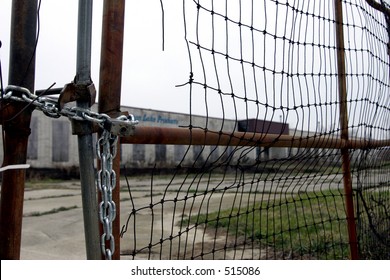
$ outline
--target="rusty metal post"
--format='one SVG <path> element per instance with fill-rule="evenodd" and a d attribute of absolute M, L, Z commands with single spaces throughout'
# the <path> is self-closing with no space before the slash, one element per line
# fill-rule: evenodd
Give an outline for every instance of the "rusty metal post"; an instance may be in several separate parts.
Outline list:
<path fill-rule="evenodd" d="M 342 0 L 335 0 L 335 10 L 336 32 L 337 54 L 338 78 L 338 83 L 340 106 L 340 117 L 341 139 L 347 142 L 349 141 L 348 122 L 347 94 L 345 64 L 345 50 L 344 41 Z M 358 259 L 358 248 L 356 224 L 353 197 L 352 181 L 350 165 L 350 157 L 348 148 L 341 148 L 343 172 L 344 190 L 346 206 L 346 215 L 348 226 L 348 230 L 350 250 L 350 255 L 351 259 Z"/>
<path fill-rule="evenodd" d="M 79 124 L 80 131 L 78 134 L 78 144 L 80 168 L 80 175 L 83 210 L 86 251 L 87 259 L 94 260 L 100 259 L 100 250 L 99 223 L 98 215 L 97 194 L 95 182 L 94 155 L 92 132 L 92 127 L 90 122 L 84 121 Z M 76 86 L 81 93 L 87 94 L 88 88 L 92 83 L 91 76 L 91 49 L 92 27 L 92 0 L 79 0 L 77 51 L 77 71 L 75 81 Z M 77 100 L 77 106 L 82 108 L 89 109 L 91 104 L 87 101 L 81 100 Z"/>
<path fill-rule="evenodd" d="M 120 113 L 121 89 L 122 72 L 123 44 L 124 18 L 125 14 L 125 0 L 105 0 L 103 10 L 102 36 L 101 49 L 100 75 L 99 90 L 99 105 L 98 109 L 99 113 L 105 113 L 112 117 L 117 117 Z M 119 240 L 120 228 L 120 175 L 120 141 L 118 141 L 118 152 L 113 164 L 113 169 L 117 175 L 116 186 L 113 192 L 113 199 L 116 205 L 116 210 L 117 216 L 113 223 L 113 233 L 115 240 L 115 252 L 111 259 L 120 259 L 120 244 Z"/>
<path fill-rule="evenodd" d="M 286 135 L 262 133 L 234 132 L 228 132 L 207 130 L 196 128 L 178 128 L 137 126 L 133 135 L 120 138 L 122 144 L 154 144 L 177 145 L 200 145 L 239 146 L 278 147 L 294 147 L 298 148 L 307 147 L 324 149 L 362 149 L 386 147 L 390 145 L 390 139 L 384 140 L 374 140 L 366 141 L 358 139 L 346 141 L 342 139 L 334 137 L 322 136 L 318 137 Z"/>
<path fill-rule="evenodd" d="M 11 40 L 9 70 L 9 84 L 20 86 L 28 88 L 31 92 L 34 90 L 35 68 L 36 21 L 37 5 L 37 0 L 33 1 L 13 0 L 12 5 Z M 0 222 L 0 259 L 20 259 L 21 240 L 25 176 L 25 170 L 6 170 L 3 174 L 1 193 Z M 30 108 L 21 112 L 25 104 L 19 104 L 12 102 L 8 103 L 2 102 L 0 110 L 4 134 L 4 159 L 3 166 L 18 164 L 25 164 L 27 157 L 27 145 L 30 132 L 30 124 L 32 109 Z"/>

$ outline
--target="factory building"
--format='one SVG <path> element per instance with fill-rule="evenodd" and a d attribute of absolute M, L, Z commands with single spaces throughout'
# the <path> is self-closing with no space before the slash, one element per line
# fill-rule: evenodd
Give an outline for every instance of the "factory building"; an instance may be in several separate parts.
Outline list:
<path fill-rule="evenodd" d="M 79 163 L 77 137 L 72 134 L 71 122 L 65 117 L 55 119 L 47 117 L 41 112 L 37 110 L 33 112 L 31 123 L 31 133 L 29 139 L 27 161 L 33 170 L 57 170 L 62 172 L 72 170 L 77 172 Z M 201 166 L 204 161 L 212 162 L 223 161 L 227 158 L 242 157 L 243 152 L 235 150 L 235 147 L 219 146 L 201 146 L 150 144 L 121 144 L 121 165 L 134 169 L 149 169 L 154 167 L 170 169 L 174 168 L 179 164 L 184 167 L 194 167 Z M 189 126 L 207 128 L 207 130 L 232 132 L 233 131 L 261 132 L 289 135 L 289 124 L 254 119 L 238 121 L 215 118 L 162 111 L 130 107 L 122 107 L 121 110 L 132 114 L 139 122 L 138 126 L 183 127 Z M 292 152 L 287 148 L 269 148 L 259 147 L 245 150 L 245 158 L 250 162 L 257 160 L 268 160 L 274 158 L 285 158 Z M 0 153 L 0 159 L 3 160 L 3 149 Z M 91 110 L 97 111 L 96 104 Z M 97 135 L 93 134 L 95 143 Z"/>

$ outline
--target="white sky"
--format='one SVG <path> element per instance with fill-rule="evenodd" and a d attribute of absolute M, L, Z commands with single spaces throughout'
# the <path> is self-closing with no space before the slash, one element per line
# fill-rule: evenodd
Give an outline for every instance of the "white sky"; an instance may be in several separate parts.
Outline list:
<path fill-rule="evenodd" d="M 126 1 L 125 30 L 122 84 L 122 105 L 179 112 L 189 112 L 189 106 L 187 88 L 178 88 L 174 86 L 187 82 L 189 75 L 188 56 L 184 40 L 181 0 L 164 1 L 165 19 L 165 51 L 162 51 L 162 18 L 160 0 L 150 0 L 148 1 Z M 78 0 L 42 0 L 40 15 L 40 32 L 36 60 L 36 78 L 35 89 L 45 89 L 55 82 L 57 87 L 61 87 L 73 80 L 76 73 L 76 55 Z M 3 74 L 3 83 L 8 86 L 9 40 L 10 36 L 11 6 L 12 0 L 1 0 L 0 5 L 0 38 L 2 45 L 0 52 Z M 98 90 L 99 78 L 102 14 L 102 1 L 94 1 L 93 6 L 92 69 L 92 79 Z"/>
<path fill-rule="evenodd" d="M 190 109 L 189 87 L 174 87 L 189 81 L 190 68 L 187 49 L 185 45 L 182 0 L 164 0 L 165 22 L 165 51 L 162 51 L 162 14 L 160 0 L 128 1 L 126 3 L 123 68 L 122 81 L 122 105 L 185 113 L 189 113 Z M 76 73 L 76 51 L 78 0 L 42 0 L 40 15 L 40 33 L 36 61 L 36 89 L 45 89 L 55 82 L 58 88 L 72 81 Z M 228 95 L 221 97 L 211 91 L 206 96 L 198 85 L 192 100 L 192 114 L 216 116 L 242 119 L 246 117 L 278 121 L 282 119 L 298 129 L 319 129 L 316 124 L 327 129 L 338 125 L 338 109 L 329 107 L 292 110 L 260 111 L 256 103 L 248 104 L 236 99 L 236 105 Z M 242 97 L 244 93 L 250 97 L 278 108 L 282 105 L 290 108 L 304 104 L 323 103 L 337 100 L 337 84 L 328 79 L 327 85 L 314 79 L 301 91 L 299 78 L 282 83 L 268 72 L 264 74 L 258 69 L 258 92 L 254 90 L 255 86 L 250 64 L 244 66 L 247 77 L 245 89 L 242 74 L 243 69 L 239 62 L 231 61 L 233 78 L 235 94 Z M 317 71 L 335 72 L 335 63 L 329 51 L 324 64 L 312 63 L 315 56 L 321 56 L 319 51 L 314 52 L 298 47 L 285 47 L 284 42 L 272 40 L 269 35 L 266 43 L 264 37 L 258 36 L 257 46 L 252 49 L 249 29 L 243 29 L 245 47 L 243 59 L 250 61 L 252 52 L 256 53 L 256 63 L 277 70 L 286 69 L 292 72 Z M 264 18 L 268 18 L 266 28 L 271 32 L 276 31 L 280 37 L 285 31 L 288 39 L 334 45 L 334 33 L 332 28 L 325 29 L 310 17 L 303 20 L 299 14 L 283 17 L 284 6 L 280 5 L 276 14 L 274 1 L 267 1 L 267 14 L 256 14 L 254 25 L 261 30 L 265 27 Z M 12 0 L 0 0 L 0 39 L 3 45 L 0 51 L 4 85 L 8 84 L 8 65 L 11 7 Z M 92 78 L 98 90 L 99 78 L 102 12 L 102 0 L 94 1 L 92 51 Z M 216 87 L 220 81 L 222 91 L 229 92 L 230 86 L 224 56 L 216 56 L 219 69 L 217 78 L 210 53 L 204 53 L 208 85 Z M 215 23 L 220 32 L 215 32 L 216 48 L 224 52 L 226 39 L 229 35 L 229 55 L 240 59 L 239 30 L 233 23 L 227 36 L 220 16 Z M 369 41 L 357 30 L 346 39 L 356 48 L 369 48 Z M 367 94 L 368 82 L 350 80 L 351 92 L 358 94 Z M 352 72 L 366 71 L 368 63 L 362 58 L 347 63 Z M 230 18 L 239 21 L 237 1 L 228 1 Z M 199 35 L 207 47 L 211 47 L 211 30 L 209 25 Z M 311 10 L 321 8 L 314 3 L 328 3 L 311 1 L 297 2 L 300 8 Z M 203 82 L 201 65 L 198 56 L 193 62 L 197 80 Z M 347 15 L 353 17 L 356 24 L 364 26 L 366 18 L 363 14 L 355 15 L 348 10 Z M 243 22 L 250 25 L 250 9 L 242 8 Z M 223 14 L 225 1 L 214 1 L 216 10 Z M 360 122 L 372 123 L 375 116 L 368 115 L 356 120 Z M 201 24 L 212 24 L 209 16 L 203 10 Z M 187 30 L 191 35 L 191 40 L 196 41 L 194 25 Z M 384 100 L 379 88 L 372 99 Z M 351 115 L 360 116 L 360 108 L 351 108 Z M 257 12 L 262 13 L 262 1 L 255 2 Z M 310 27 L 322 30 L 322 34 L 310 31 Z M 283 30 L 286 22 L 295 28 Z M 196 49 L 192 44 L 192 53 L 197 56 Z M 384 81 L 388 80 L 386 71 L 383 71 Z M 208 8 L 211 2 L 201 1 Z M 309 28 L 304 31 L 298 28 L 304 28 L 306 22 Z M 285 18 L 284 22 L 279 22 L 279 17 Z M 322 93 L 315 97 L 312 92 Z M 250 2 L 242 1 L 244 7 Z M 290 61 L 283 58 L 291 55 Z M 275 55 L 276 50 L 281 50 L 280 54 Z M 235 105 L 239 107 L 235 116 Z M 274 21 L 277 14 L 278 22 Z"/>

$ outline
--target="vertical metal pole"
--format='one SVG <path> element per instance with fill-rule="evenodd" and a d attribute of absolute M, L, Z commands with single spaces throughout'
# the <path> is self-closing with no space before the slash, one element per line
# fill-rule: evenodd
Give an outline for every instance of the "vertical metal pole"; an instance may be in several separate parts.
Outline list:
<path fill-rule="evenodd" d="M 101 56 L 100 74 L 99 95 L 99 112 L 108 114 L 112 117 L 117 117 L 120 111 L 121 89 L 122 68 L 123 48 L 124 15 L 125 7 L 125 0 L 104 0 L 102 31 Z M 120 201 L 119 196 L 120 190 L 120 182 L 119 178 L 120 166 L 120 145 L 118 140 L 118 152 L 113 164 L 113 169 L 117 175 L 116 187 L 113 191 L 113 199 L 116 205 L 117 211 L 117 216 L 113 223 L 113 234 L 115 238 L 115 251 L 112 259 L 120 259 L 120 244 L 119 240 L 120 226 Z"/>
<path fill-rule="evenodd" d="M 95 183 L 94 156 L 91 122 L 83 122 L 79 125 L 85 133 L 78 135 L 78 141 L 81 187 L 83 210 L 86 249 L 87 259 L 100 260 L 100 250 L 99 223 L 98 217 L 97 194 Z M 91 49 L 92 27 L 92 0 L 79 0 L 78 24 L 77 47 L 77 72 L 75 80 L 76 86 L 83 90 L 87 90 L 87 86 L 91 84 Z M 77 101 L 77 106 L 83 108 L 89 108 L 90 104 L 86 102 Z"/>
<path fill-rule="evenodd" d="M 348 123 L 347 93 L 346 84 L 345 59 L 344 33 L 343 32 L 343 19 L 342 0 L 335 0 L 335 13 L 336 27 L 337 55 L 338 77 L 338 82 L 340 105 L 340 116 L 341 138 L 347 142 L 349 140 Z M 346 215 L 348 226 L 348 230 L 350 249 L 351 259 L 358 259 L 358 247 L 356 226 L 353 196 L 351 171 L 350 166 L 350 157 L 348 148 L 342 148 L 341 150 L 343 171 L 343 175 L 346 209 Z"/>
<path fill-rule="evenodd" d="M 35 67 L 35 57 L 37 1 L 32 1 L 14 0 L 12 3 L 11 40 L 9 70 L 9 84 L 26 87 L 31 91 L 34 91 Z M 25 176 L 25 170 L 8 170 L 3 173 L 1 192 L 0 223 L 0 259 L 20 259 L 21 240 Z M 4 166 L 16 164 L 22 164 L 26 163 L 28 137 L 30 133 L 30 124 L 32 109 L 21 111 L 25 104 L 11 103 L 7 105 L 1 104 L 2 123 L 4 131 Z"/>

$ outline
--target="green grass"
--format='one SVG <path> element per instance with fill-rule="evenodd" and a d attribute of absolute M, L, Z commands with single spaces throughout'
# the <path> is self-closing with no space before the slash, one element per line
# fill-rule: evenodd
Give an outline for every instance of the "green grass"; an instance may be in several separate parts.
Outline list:
<path fill-rule="evenodd" d="M 348 258 L 348 235 L 347 231 L 343 197 L 337 191 L 325 191 L 327 192 L 298 194 L 284 199 L 270 200 L 248 206 L 211 213 L 194 216 L 182 222 L 182 226 L 187 225 L 199 225 L 209 229 L 218 229 L 217 233 L 226 232 L 232 237 L 247 242 L 255 242 L 264 247 L 272 248 L 286 258 L 288 256 L 295 258 L 339 259 Z"/>
<path fill-rule="evenodd" d="M 359 197 L 361 207 L 360 220 L 359 224 L 361 237 L 360 243 L 361 255 L 363 259 L 372 259 L 376 260 L 383 259 L 390 259 L 390 234 L 389 230 L 390 222 L 389 216 L 390 210 L 390 190 L 386 187 L 382 187 L 388 184 L 380 184 L 380 188 L 384 188 L 384 191 L 367 191 Z"/>

